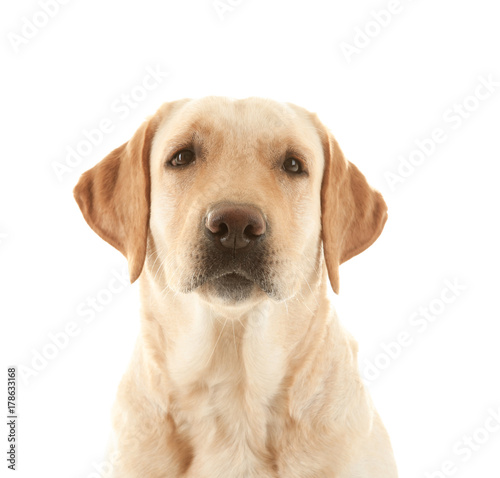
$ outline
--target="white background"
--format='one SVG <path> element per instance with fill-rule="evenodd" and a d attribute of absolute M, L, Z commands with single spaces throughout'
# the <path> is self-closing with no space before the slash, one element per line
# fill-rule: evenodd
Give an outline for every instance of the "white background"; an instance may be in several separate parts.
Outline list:
<path fill-rule="evenodd" d="M 286 1 L 244 0 L 220 16 L 210 1 L 69 1 L 33 32 L 25 22 L 44 21 L 40 2 L 24 0 L 3 5 L 2 30 L 0 221 L 0 261 L 2 381 L 8 364 L 33 369 L 33 375 L 18 379 L 18 472 L 19 477 L 86 478 L 100 476 L 94 467 L 103 461 L 110 428 L 109 415 L 118 383 L 128 362 L 139 325 L 137 283 L 111 295 L 105 291 L 114 274 L 122 273 L 126 260 L 89 229 L 71 195 L 80 174 L 130 137 L 141 122 L 163 102 L 184 97 L 219 95 L 238 97 L 261 96 L 296 103 L 318 113 L 335 134 L 346 155 L 384 195 L 389 207 L 389 220 L 380 239 L 370 249 L 341 267 L 341 294 L 334 299 L 342 321 L 360 343 L 360 369 L 365 376 L 368 363 L 380 365 L 377 379 L 366 381 L 391 437 L 401 477 L 500 477 L 500 426 L 489 417 L 500 413 L 499 256 L 500 66 L 498 6 L 493 0 L 402 0 L 387 26 L 373 25 L 374 13 L 394 5 L 388 1 Z M 107 117 L 113 126 L 77 165 L 56 176 L 53 163 L 65 164 L 68 149 L 76 146 Z M 418 160 L 416 141 L 430 139 L 434 129 L 440 128 L 445 139 L 392 189 L 386 173 L 398 174 L 401 156 Z M 118 111 L 122 94 L 137 93 L 149 67 L 170 72 L 132 108 Z M 81 313 L 87 299 L 96 296 L 110 301 L 88 324 Z M 78 334 L 54 352 L 49 333 L 58 335 L 73 323 Z M 360 31 L 370 30 L 364 46 L 350 56 L 343 53 L 342 43 L 362 42 Z M 440 298 L 448 280 L 463 286 L 445 305 Z M 431 323 L 415 316 L 429 305 L 436 313 Z M 33 358 L 45 352 L 56 355 L 33 368 Z M 476 90 L 481 80 L 497 82 L 488 98 L 486 88 Z M 464 103 L 469 110 L 459 121 L 453 108 Z M 1 427 L 2 454 L 7 447 L 7 427 Z M 393 345 L 402 332 L 408 334 L 404 346 Z M 7 465 L 2 457 L 2 477 Z"/>

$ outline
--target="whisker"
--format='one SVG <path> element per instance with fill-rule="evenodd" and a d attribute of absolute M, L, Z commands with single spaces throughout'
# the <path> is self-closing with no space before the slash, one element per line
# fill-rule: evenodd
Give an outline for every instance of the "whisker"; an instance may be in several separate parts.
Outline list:
<path fill-rule="evenodd" d="M 304 299 L 303 301 L 299 301 L 298 298 L 299 297 L 295 297 L 296 301 L 297 300 L 311 312 L 312 315 L 314 315 L 314 313 L 307 305 L 305 301 L 305 297 L 303 295 L 299 290 L 298 294 Z"/>
<path fill-rule="evenodd" d="M 223 326 L 220 331 L 219 336 L 214 346 L 214 348 L 206 364 L 208 366 L 212 357 L 214 353 L 218 343 L 221 337 L 222 333 L 224 329 L 228 319 L 226 318 Z"/>
<path fill-rule="evenodd" d="M 289 299 L 285 299 L 287 300 L 284 300 L 284 304 L 286 309 L 287 314 L 287 318 L 289 318 L 289 312 L 287 303 Z"/>
<path fill-rule="evenodd" d="M 237 317 L 237 319 L 241 325 L 245 330 L 247 330 L 245 326 L 239 317 Z"/>
<path fill-rule="evenodd" d="M 234 322 L 233 320 L 231 321 L 233 333 L 233 337 L 235 349 L 235 351 L 236 357 L 238 353 L 237 349 L 235 335 Z"/>
<path fill-rule="evenodd" d="M 298 269 L 298 270 L 302 275 L 302 276 L 308 287 L 315 301 L 317 306 L 319 307 L 319 304 L 317 300 L 316 294 L 314 294 L 306 277 L 302 270 Z"/>

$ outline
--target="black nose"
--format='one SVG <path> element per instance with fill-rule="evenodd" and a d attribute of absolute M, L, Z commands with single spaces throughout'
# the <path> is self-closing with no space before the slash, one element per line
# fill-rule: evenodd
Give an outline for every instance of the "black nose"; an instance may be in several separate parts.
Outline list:
<path fill-rule="evenodd" d="M 247 249 L 251 247 L 258 239 L 262 239 L 266 231 L 266 223 L 262 213 L 256 207 L 249 205 L 226 205 L 215 206 L 208 214 L 205 221 L 205 230 L 208 236 L 214 241 L 216 245 L 228 251 L 233 251 Z"/>

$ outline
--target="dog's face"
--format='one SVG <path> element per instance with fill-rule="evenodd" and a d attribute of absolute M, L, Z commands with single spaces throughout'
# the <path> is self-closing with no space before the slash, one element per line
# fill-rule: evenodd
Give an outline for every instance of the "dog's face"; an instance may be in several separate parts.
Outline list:
<path fill-rule="evenodd" d="M 185 103 L 162 121 L 154 138 L 151 154 L 151 210 L 150 227 L 156 253 L 151 256 L 151 267 L 163 273 L 168 286 L 176 292 L 196 292 L 206 300 L 230 302 L 256 299 L 267 296 L 281 301 L 295 294 L 300 284 L 318 265 L 321 222 L 320 189 L 324 163 L 320 138 L 301 110 L 260 99 L 235 100 L 208 98 Z"/>
<path fill-rule="evenodd" d="M 357 168 L 345 160 L 336 142 L 314 115 L 299 107 L 256 98 L 240 100 L 210 97 L 199 100 L 183 100 L 164 105 L 151 119 L 145 122 L 130 141 L 113 152 L 94 168 L 83 175 L 75 190 L 75 195 L 87 221 L 96 232 L 126 255 L 129 260 L 132 281 L 139 277 L 145 261 L 154 278 L 161 286 L 178 293 L 196 293 L 204 300 L 221 304 L 250 303 L 268 297 L 278 301 L 289 299 L 319 270 L 322 257 L 322 244 L 332 287 L 338 292 L 338 265 L 368 247 L 380 234 L 386 219 L 386 206 L 379 193 L 370 188 Z"/>

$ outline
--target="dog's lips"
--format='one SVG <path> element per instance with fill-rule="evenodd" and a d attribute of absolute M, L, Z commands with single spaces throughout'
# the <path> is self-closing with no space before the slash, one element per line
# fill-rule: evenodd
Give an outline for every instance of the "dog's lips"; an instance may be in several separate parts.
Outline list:
<path fill-rule="evenodd" d="M 258 283 L 258 279 L 251 274 L 250 271 L 245 270 L 237 264 L 233 266 L 225 267 L 218 271 L 207 275 L 207 280 L 212 281 L 216 281 L 221 279 L 228 280 L 246 280 L 254 283 Z"/>
<path fill-rule="evenodd" d="M 249 285 L 247 284 L 256 282 L 243 274 L 235 272 L 231 272 L 223 274 L 216 278 L 211 280 L 216 280 L 224 283 L 228 285 L 234 285 L 238 286 L 245 285 Z"/>
<path fill-rule="evenodd" d="M 226 260 L 226 264 L 216 261 L 209 263 L 202 264 L 193 272 L 189 285 L 182 291 L 188 293 L 200 288 L 204 294 L 207 290 L 212 290 L 224 291 L 228 296 L 233 292 L 246 290 L 256 293 L 258 288 L 270 297 L 276 296 L 274 285 L 266 272 L 267 266 L 264 258 L 258 258 L 261 260 L 240 262 Z"/>
<path fill-rule="evenodd" d="M 234 272 L 226 272 L 212 277 L 206 281 L 209 289 L 210 293 L 232 302 L 237 302 L 245 300 L 249 298 L 255 290 L 256 282 L 250 278 L 240 273 Z"/>

